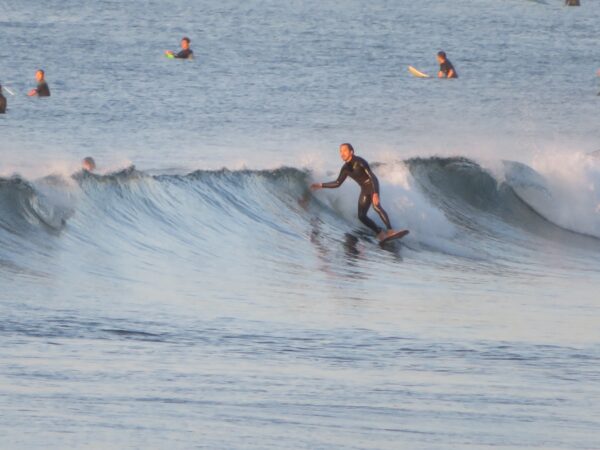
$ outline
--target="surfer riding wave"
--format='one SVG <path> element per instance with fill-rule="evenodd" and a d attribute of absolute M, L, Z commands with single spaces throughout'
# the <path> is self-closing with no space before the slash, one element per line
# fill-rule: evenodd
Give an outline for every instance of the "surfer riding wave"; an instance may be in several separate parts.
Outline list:
<path fill-rule="evenodd" d="M 392 228 L 388 215 L 381 205 L 379 193 L 379 182 L 366 160 L 355 155 L 353 146 L 349 143 L 342 143 L 339 148 L 341 158 L 345 163 L 342 168 L 336 181 L 321 183 L 315 183 L 311 185 L 311 190 L 317 190 L 323 188 L 336 188 L 340 186 L 348 176 L 358 183 L 361 188 L 358 204 L 358 217 L 361 222 L 374 231 L 380 241 L 384 241 L 394 237 L 401 237 L 398 231 Z M 371 206 L 377 212 L 387 229 L 384 230 L 368 217 L 367 212 Z"/>

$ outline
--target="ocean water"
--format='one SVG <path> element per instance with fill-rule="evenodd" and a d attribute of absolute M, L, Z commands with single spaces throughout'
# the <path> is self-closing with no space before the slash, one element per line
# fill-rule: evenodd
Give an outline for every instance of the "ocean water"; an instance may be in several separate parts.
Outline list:
<path fill-rule="evenodd" d="M 0 116 L 0 448 L 405 449 L 599 449 L 600 445 L 600 81 L 600 1 L 583 0 L 580 8 L 564 8 L 562 0 L 230 1 L 150 1 L 0 0 L 0 82 L 13 90 L 7 115 Z M 396 227 L 412 231 L 401 243 L 381 247 L 356 218 L 357 186 L 350 180 L 339 189 L 309 193 L 309 183 L 334 179 L 340 167 L 337 145 L 349 141 L 372 165 L 380 181 L 382 202 Z M 435 76 L 435 53 L 444 48 L 461 77 L 456 80 L 415 79 L 406 72 L 409 64 Z M 53 96 L 43 100 L 25 96 L 37 68 L 44 68 Z M 168 61 L 162 51 L 177 48 L 182 35 L 191 37 L 194 61 Z M 99 166 L 95 174 L 80 173 L 80 160 L 91 154 Z"/>

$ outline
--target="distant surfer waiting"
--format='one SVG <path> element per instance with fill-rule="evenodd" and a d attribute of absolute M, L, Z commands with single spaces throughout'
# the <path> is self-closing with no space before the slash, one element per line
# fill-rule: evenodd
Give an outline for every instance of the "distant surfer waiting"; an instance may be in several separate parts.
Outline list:
<path fill-rule="evenodd" d="M 457 72 L 452 64 L 448 59 L 444 51 L 439 51 L 437 54 L 437 58 L 439 65 L 440 63 L 440 68 L 438 74 L 438 78 L 458 78 Z"/>
<path fill-rule="evenodd" d="M 48 85 L 45 79 L 45 74 L 44 70 L 40 69 L 36 71 L 35 77 L 37 82 L 37 87 L 30 90 L 28 94 L 29 96 L 48 97 L 50 96 L 50 90 Z"/>
<path fill-rule="evenodd" d="M 358 183 L 361 189 L 358 205 L 358 217 L 360 221 L 376 233 L 378 239 L 382 242 L 393 238 L 397 238 L 409 234 L 407 230 L 401 231 L 393 230 L 387 214 L 380 204 L 379 191 L 379 183 L 377 178 L 366 161 L 362 158 L 355 155 L 353 147 L 350 143 L 342 143 L 339 148 L 341 158 L 345 163 L 342 168 L 336 181 L 324 183 L 315 183 L 311 185 L 311 190 L 317 190 L 323 188 L 336 188 L 340 186 L 348 176 Z M 366 215 L 371 205 L 381 218 L 387 229 L 385 231 Z"/>
<path fill-rule="evenodd" d="M 170 58 L 185 59 L 193 59 L 193 52 L 190 47 L 190 39 L 187 37 L 183 37 L 180 43 L 182 50 L 175 54 L 173 51 L 169 50 L 165 51 L 165 55 Z"/>
<path fill-rule="evenodd" d="M 0 84 L 0 114 L 4 114 L 6 111 L 7 104 L 7 100 L 5 96 L 3 95 L 2 91 L 2 87 Z"/>

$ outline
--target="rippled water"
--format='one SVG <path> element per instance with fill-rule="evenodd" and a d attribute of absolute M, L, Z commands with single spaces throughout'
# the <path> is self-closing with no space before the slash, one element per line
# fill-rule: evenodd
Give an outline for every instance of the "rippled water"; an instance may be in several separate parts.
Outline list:
<path fill-rule="evenodd" d="M 0 128 L 0 448 L 348 448 L 367 449 L 496 448 L 591 449 L 600 447 L 600 333 L 598 329 L 600 272 L 600 159 L 598 78 L 600 1 L 582 0 L 581 8 L 564 8 L 560 0 L 313 2 L 57 2 L 0 0 L 0 82 L 14 91 Z M 345 140 L 354 143 L 358 154 L 372 162 L 382 187 L 382 201 L 395 226 L 412 230 L 402 243 L 381 247 L 356 219 L 356 184 L 310 194 L 308 184 L 336 178 L 340 163 L 336 146 Z M 438 49 L 444 48 L 460 74 L 458 81 L 420 80 L 407 74 L 409 64 L 434 75 Z M 48 99 L 26 98 L 36 68 L 44 67 L 53 96 Z M 195 61 L 171 61 L 162 56 L 163 49 L 176 47 L 182 35 L 190 35 Z M 78 173 L 81 157 L 96 157 L 98 174 Z"/>

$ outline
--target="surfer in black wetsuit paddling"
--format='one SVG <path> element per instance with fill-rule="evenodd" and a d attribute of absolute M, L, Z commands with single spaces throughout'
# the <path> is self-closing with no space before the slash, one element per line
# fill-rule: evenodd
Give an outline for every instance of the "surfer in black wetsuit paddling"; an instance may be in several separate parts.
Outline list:
<path fill-rule="evenodd" d="M 385 240 L 399 233 L 392 228 L 387 214 L 380 204 L 378 179 L 372 171 L 368 163 L 364 159 L 354 155 L 354 150 L 351 144 L 345 143 L 340 145 L 340 156 L 345 163 L 342 168 L 336 181 L 324 183 L 315 183 L 311 185 L 311 190 L 317 190 L 323 188 L 336 188 L 340 186 L 348 176 L 358 183 L 361 189 L 358 205 L 358 217 L 360 221 L 376 233 L 378 239 L 381 241 Z M 385 231 L 366 215 L 371 205 L 378 214 L 388 230 Z"/>
<path fill-rule="evenodd" d="M 183 59 L 193 59 L 193 52 L 190 47 L 190 39 L 187 37 L 183 37 L 181 41 L 181 46 L 182 50 L 175 54 L 174 52 L 169 50 L 165 51 L 166 55 L 174 58 Z"/>

